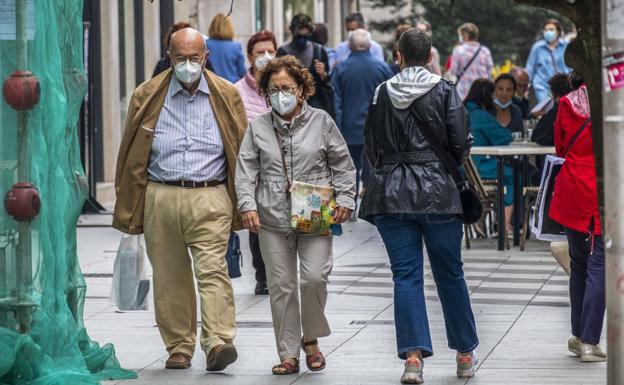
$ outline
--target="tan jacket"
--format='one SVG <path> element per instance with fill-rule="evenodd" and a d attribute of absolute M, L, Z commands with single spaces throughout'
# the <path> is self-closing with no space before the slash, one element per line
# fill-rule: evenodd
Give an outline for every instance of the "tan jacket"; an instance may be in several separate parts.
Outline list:
<path fill-rule="evenodd" d="M 118 156 L 115 180 L 115 186 L 117 198 L 113 218 L 113 227 L 127 234 L 143 234 L 143 223 L 147 174 L 155 128 L 166 96 L 172 75 L 172 70 L 167 70 L 137 87 L 131 99 L 122 140 Z M 246 113 L 241 99 L 236 89 L 232 84 L 205 69 L 204 74 L 208 84 L 210 101 L 223 141 L 227 162 L 227 189 L 234 208 L 232 230 L 238 230 L 242 228 L 240 217 L 236 209 L 235 174 L 237 156 L 247 125 Z"/>

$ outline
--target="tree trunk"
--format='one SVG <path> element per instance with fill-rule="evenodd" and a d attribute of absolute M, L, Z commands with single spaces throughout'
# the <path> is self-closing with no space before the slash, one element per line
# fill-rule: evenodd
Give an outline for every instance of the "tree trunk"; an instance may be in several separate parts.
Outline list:
<path fill-rule="evenodd" d="M 603 152 L 603 122 L 602 87 L 601 9 L 595 0 L 576 0 L 573 4 L 563 0 L 514 0 L 518 3 L 552 10 L 570 19 L 576 26 L 578 33 L 576 40 L 569 46 L 566 52 L 566 63 L 577 72 L 582 75 L 587 85 L 591 108 L 593 145 L 596 164 L 596 170 L 598 197 L 598 202 L 601 218 L 604 218 L 604 175 Z"/>

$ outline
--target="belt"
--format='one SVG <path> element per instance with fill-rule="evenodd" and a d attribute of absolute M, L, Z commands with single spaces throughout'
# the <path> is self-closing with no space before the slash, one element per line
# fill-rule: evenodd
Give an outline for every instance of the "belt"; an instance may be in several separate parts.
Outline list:
<path fill-rule="evenodd" d="M 201 181 L 201 182 L 185 180 L 180 180 L 176 181 L 151 181 L 153 182 L 173 186 L 185 188 L 201 188 L 217 186 L 221 184 L 225 183 L 225 181 L 219 181 L 215 180 L 209 181 Z"/>
<path fill-rule="evenodd" d="M 425 151 L 411 152 L 396 153 L 384 154 L 381 159 L 381 164 L 398 164 L 405 163 L 403 164 L 424 163 L 440 161 L 435 152 L 428 150 Z"/>

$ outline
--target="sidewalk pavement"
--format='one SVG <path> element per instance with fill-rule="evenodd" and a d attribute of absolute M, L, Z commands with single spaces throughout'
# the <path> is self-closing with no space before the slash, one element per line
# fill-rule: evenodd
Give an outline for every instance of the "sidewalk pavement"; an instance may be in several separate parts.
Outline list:
<path fill-rule="evenodd" d="M 213 385 L 312 384 L 398 384 L 403 362 L 397 358 L 393 321 L 393 290 L 391 274 L 383 244 L 375 228 L 362 221 L 345 224 L 344 235 L 334 242 L 334 269 L 330 278 L 327 314 L 333 333 L 319 342 L 329 362 L 323 372 L 312 373 L 302 369 L 300 375 L 272 376 L 271 367 L 278 362 L 271 320 L 268 297 L 253 295 L 255 282 L 246 232 L 241 232 L 244 260 L 243 277 L 233 280 L 238 328 L 235 343 L 239 353 L 238 361 L 221 373 L 205 372 L 205 356 L 198 346 L 191 370 L 164 370 L 164 363 L 167 357 L 155 324 L 153 311 L 118 313 L 109 302 L 112 271 L 120 234 L 110 227 L 97 225 L 110 223 L 110 216 L 83 217 L 78 232 L 79 257 L 88 285 L 84 322 L 91 337 L 101 343 L 113 342 L 122 366 L 138 371 L 138 380 L 104 384 L 209 384 Z M 447 348 L 441 309 L 429 268 L 425 280 L 429 316 L 435 355 L 425 361 L 425 384 L 511 385 L 518 384 L 605 384 L 606 364 L 583 364 L 566 351 L 569 334 L 569 306 L 566 275 L 553 260 L 545 243 L 530 242 L 527 251 L 496 251 L 494 240 L 473 241 L 473 249 L 464 251 L 465 270 L 481 342 L 478 350 L 481 360 L 476 376 L 469 380 L 455 378 L 455 353 Z"/>

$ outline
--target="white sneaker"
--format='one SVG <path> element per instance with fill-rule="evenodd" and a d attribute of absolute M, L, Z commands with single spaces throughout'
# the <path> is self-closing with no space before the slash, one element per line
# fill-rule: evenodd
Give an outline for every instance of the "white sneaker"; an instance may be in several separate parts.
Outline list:
<path fill-rule="evenodd" d="M 406 359 L 404 372 L 400 380 L 402 384 L 421 384 L 424 382 L 423 377 L 423 369 L 424 363 L 422 359 L 417 357 L 410 357 Z"/>
<path fill-rule="evenodd" d="M 477 369 L 478 361 L 477 352 L 473 351 L 468 353 L 457 353 L 457 359 L 456 357 L 457 365 L 457 378 L 469 378 L 474 377 L 475 373 Z"/>
<path fill-rule="evenodd" d="M 574 336 L 568 340 L 568 350 L 572 353 L 579 357 L 581 356 L 580 347 L 582 343 L 580 339 L 578 337 Z"/>
<path fill-rule="evenodd" d="M 580 358 L 581 362 L 602 362 L 606 361 L 606 353 L 601 349 L 599 345 L 594 345 L 583 343 L 581 343 L 579 348 L 580 352 Z"/>

